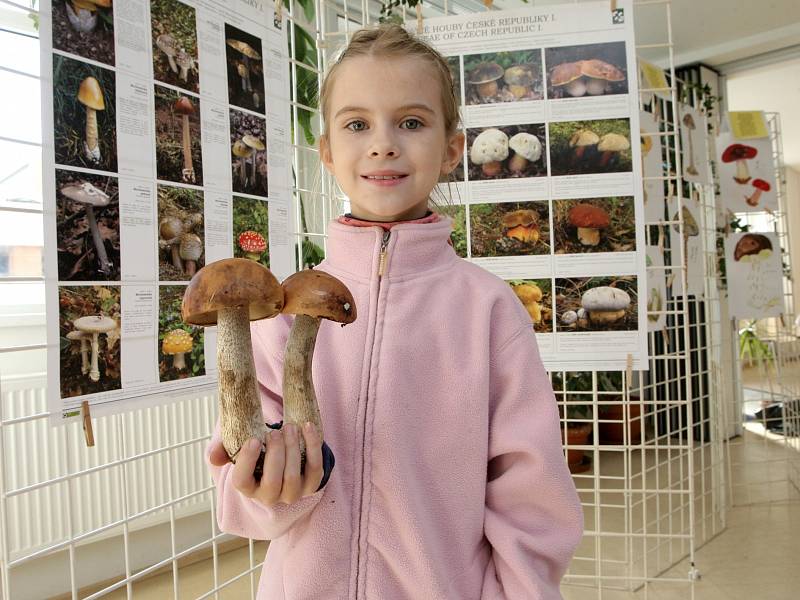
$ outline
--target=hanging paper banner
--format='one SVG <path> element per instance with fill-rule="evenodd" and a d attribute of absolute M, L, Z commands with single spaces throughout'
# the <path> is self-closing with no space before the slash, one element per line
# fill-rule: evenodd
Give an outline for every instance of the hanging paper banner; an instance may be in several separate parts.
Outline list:
<path fill-rule="evenodd" d="M 640 111 L 641 149 L 643 165 L 643 198 L 645 214 L 645 220 L 649 223 L 658 222 L 665 219 L 665 181 L 666 177 L 662 152 L 662 143 L 658 125 L 654 117 L 651 113 Z"/>
<path fill-rule="evenodd" d="M 648 331 L 662 331 L 666 326 L 667 288 L 667 282 L 663 251 L 657 246 L 647 246 L 646 252 L 647 262 L 647 290 Z"/>
<path fill-rule="evenodd" d="M 777 236 L 773 233 L 735 233 L 727 236 L 725 240 L 726 271 L 729 308 L 731 316 L 740 319 L 755 319 L 779 316 L 784 312 L 781 249 Z"/>
<path fill-rule="evenodd" d="M 763 111 L 732 111 L 727 114 L 728 120 L 733 137 L 738 140 L 747 140 L 761 138 L 767 138 L 769 134 L 766 118 Z"/>
<path fill-rule="evenodd" d="M 705 293 L 704 255 L 697 202 L 690 199 L 683 199 L 683 205 L 679 213 L 677 200 L 673 199 L 668 202 L 670 221 L 677 221 L 683 216 L 683 231 L 681 235 L 679 223 L 673 223 L 670 228 L 671 265 L 678 267 L 686 264 L 687 293 L 698 298 L 703 297 Z M 680 271 L 675 269 L 670 279 L 672 296 L 683 294 L 683 284 Z"/>
<path fill-rule="evenodd" d="M 685 104 L 679 104 L 678 116 L 682 153 L 682 165 L 683 179 L 689 182 L 703 184 L 710 184 L 708 137 L 707 120 L 703 112 Z"/>
<path fill-rule="evenodd" d="M 768 138 L 752 139 L 742 142 L 735 140 L 730 132 L 721 132 L 717 139 L 717 161 L 720 189 L 720 200 L 723 207 L 732 213 L 747 212 L 777 211 L 778 205 L 776 193 L 775 168 L 772 152 L 772 141 Z"/>

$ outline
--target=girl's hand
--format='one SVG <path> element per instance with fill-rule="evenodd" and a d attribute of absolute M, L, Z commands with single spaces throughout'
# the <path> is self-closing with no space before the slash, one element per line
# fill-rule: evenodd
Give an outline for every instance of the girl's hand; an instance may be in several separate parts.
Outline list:
<path fill-rule="evenodd" d="M 255 481 L 253 473 L 262 445 L 260 441 L 254 438 L 248 441 L 240 451 L 231 476 L 231 482 L 237 490 L 245 496 L 256 500 L 267 507 L 272 507 L 281 502 L 290 504 L 317 491 L 323 476 L 322 441 L 315 427 L 304 428 L 303 432 L 306 448 L 306 461 L 302 475 L 300 471 L 300 451 L 297 427 L 293 424 L 284 424 L 281 430 L 272 430 L 268 431 L 267 450 L 260 482 Z M 211 449 L 209 460 L 214 466 L 222 466 L 228 462 L 228 458 L 221 444 Z"/>

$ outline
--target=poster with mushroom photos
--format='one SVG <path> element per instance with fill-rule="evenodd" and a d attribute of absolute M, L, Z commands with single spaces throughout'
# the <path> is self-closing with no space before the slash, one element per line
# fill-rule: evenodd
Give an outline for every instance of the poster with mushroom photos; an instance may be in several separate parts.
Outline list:
<path fill-rule="evenodd" d="M 93 415 L 176 399 L 216 383 L 215 330 L 189 326 L 181 318 L 181 301 L 191 277 L 208 262 L 235 256 L 255 260 L 270 268 L 280 281 L 295 270 L 290 218 L 291 190 L 289 76 L 285 25 L 276 19 L 271 5 L 240 0 L 127 0 L 123 2 L 40 1 L 42 96 L 45 254 L 48 336 L 49 409 L 54 423 L 77 414 L 83 400 L 91 401 Z"/>
<path fill-rule="evenodd" d="M 707 119 L 703 112 L 687 104 L 679 104 L 679 126 L 682 154 L 682 169 L 684 181 L 701 184 L 710 184 L 710 178 Z"/>
<path fill-rule="evenodd" d="M 667 202 L 669 218 L 672 224 L 668 226 L 670 238 L 670 263 L 674 268 L 667 277 L 667 284 L 672 296 L 683 295 L 683 282 L 681 272 L 682 265 L 686 263 L 687 294 L 700 298 L 705 295 L 705 276 L 704 263 L 706 259 L 703 251 L 702 232 L 700 224 L 699 203 L 692 198 L 684 198 L 679 209 L 677 199 L 673 197 Z M 683 221 L 683 229 L 682 233 L 679 221 L 682 215 Z"/>
<path fill-rule="evenodd" d="M 442 196 L 453 199 L 454 245 L 458 253 L 507 281 L 529 313 L 545 366 L 549 369 L 584 370 L 625 369 L 630 354 L 635 369 L 647 369 L 646 282 L 640 122 L 632 2 L 621 0 L 613 12 L 607 1 L 522 8 L 423 20 L 420 36 L 446 55 L 454 81 L 466 140 L 464 160 L 447 181 L 439 182 Z M 417 33 L 417 20 L 407 22 L 408 30 Z"/>
<path fill-rule="evenodd" d="M 778 210 L 777 196 L 775 192 L 775 167 L 773 158 L 772 141 L 769 137 L 739 140 L 729 131 L 719 132 L 716 142 L 720 197 L 722 206 L 732 213 L 757 212 L 773 212 Z"/>
<path fill-rule="evenodd" d="M 740 319 L 755 319 L 780 316 L 784 312 L 782 256 L 781 247 L 776 233 L 734 233 L 728 235 L 725 240 L 726 274 L 729 293 L 728 297 L 730 316 Z"/>

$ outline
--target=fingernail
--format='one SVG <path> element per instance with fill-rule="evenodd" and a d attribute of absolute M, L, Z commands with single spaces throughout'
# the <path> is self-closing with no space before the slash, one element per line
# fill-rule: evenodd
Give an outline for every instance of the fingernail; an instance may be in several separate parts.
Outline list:
<path fill-rule="evenodd" d="M 248 441 L 248 449 L 252 451 L 257 449 L 261 447 L 261 443 L 257 438 L 253 438 Z"/>
<path fill-rule="evenodd" d="M 295 438 L 296 436 L 296 429 L 294 424 L 286 424 L 283 428 L 285 432 L 286 437 L 291 440 Z"/>
<path fill-rule="evenodd" d="M 312 433 L 313 431 L 313 423 L 309 421 L 308 421 L 304 424 L 304 428 L 307 433 Z"/>

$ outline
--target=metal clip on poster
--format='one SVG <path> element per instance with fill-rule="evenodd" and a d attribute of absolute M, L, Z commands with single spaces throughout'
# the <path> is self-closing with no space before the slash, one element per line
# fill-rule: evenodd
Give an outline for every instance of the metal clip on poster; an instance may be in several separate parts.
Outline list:
<path fill-rule="evenodd" d="M 420 0 L 416 5 L 417 29 L 417 34 L 423 34 L 423 24 L 422 5 L 422 1 Z"/>
<path fill-rule="evenodd" d="M 626 359 L 626 383 L 627 389 L 630 389 L 632 384 L 633 355 L 629 353 Z"/>
<path fill-rule="evenodd" d="M 93 433 L 93 429 L 89 401 L 83 400 L 81 406 L 81 415 L 85 437 L 87 447 L 92 447 L 95 445 Z"/>
<path fill-rule="evenodd" d="M 279 25 L 282 21 L 282 16 L 283 0 L 275 0 L 274 10 L 275 14 L 275 23 Z"/>

